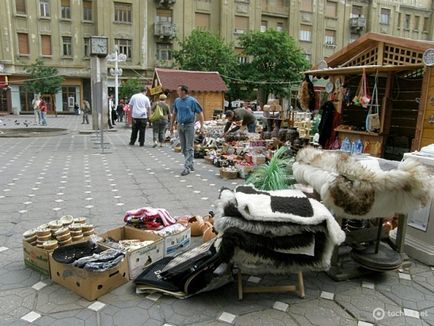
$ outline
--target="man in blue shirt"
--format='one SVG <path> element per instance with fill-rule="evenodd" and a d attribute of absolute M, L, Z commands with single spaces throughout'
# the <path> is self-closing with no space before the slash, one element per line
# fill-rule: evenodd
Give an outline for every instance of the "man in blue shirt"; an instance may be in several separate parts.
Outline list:
<path fill-rule="evenodd" d="M 185 158 L 184 169 L 181 174 L 183 176 L 187 175 L 194 170 L 193 162 L 194 154 L 194 136 L 195 134 L 194 127 L 196 119 L 196 114 L 198 114 L 201 127 L 201 132 L 203 132 L 203 124 L 204 120 L 203 111 L 200 105 L 196 99 L 188 95 L 188 87 L 184 85 L 180 85 L 177 90 L 178 96 L 179 96 L 175 101 L 173 108 L 171 131 L 173 134 L 174 127 L 174 123 L 177 122 L 177 127 L 181 145 L 182 152 Z"/>

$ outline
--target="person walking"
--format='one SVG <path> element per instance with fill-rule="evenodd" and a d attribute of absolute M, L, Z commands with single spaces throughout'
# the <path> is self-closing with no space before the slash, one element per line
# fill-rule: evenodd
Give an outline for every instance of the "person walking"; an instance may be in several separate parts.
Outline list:
<path fill-rule="evenodd" d="M 37 94 L 32 101 L 32 105 L 34 112 L 35 125 L 40 125 L 41 123 L 41 113 L 39 105 L 40 105 L 41 100 L 39 94 Z"/>
<path fill-rule="evenodd" d="M 190 172 L 194 171 L 194 133 L 195 135 L 194 127 L 197 113 L 199 116 L 201 134 L 203 130 L 204 117 L 202 108 L 196 99 L 188 95 L 189 88 L 185 85 L 180 85 L 177 90 L 178 95 L 179 97 L 175 100 L 171 122 L 171 134 L 173 134 L 174 126 L 175 122 L 176 122 L 181 145 L 181 150 L 185 158 L 184 169 L 181 173 L 182 176 L 188 175 Z"/>
<path fill-rule="evenodd" d="M 91 109 L 90 104 L 86 99 L 84 100 L 83 101 L 83 117 L 82 124 L 89 124 L 88 116 L 91 112 Z"/>
<path fill-rule="evenodd" d="M 170 111 L 168 106 L 165 101 L 168 97 L 164 94 L 159 95 L 159 101 L 154 103 L 152 107 L 152 111 L 151 118 L 153 129 L 153 141 L 154 143 L 153 148 L 158 146 L 163 147 L 165 131 L 166 131 L 169 119 Z"/>
<path fill-rule="evenodd" d="M 118 104 L 116 110 L 118 120 L 116 121 L 120 122 L 123 122 L 124 110 L 125 103 L 123 99 L 121 99 Z"/>
<path fill-rule="evenodd" d="M 41 121 L 41 123 L 43 126 L 47 126 L 46 113 L 47 115 L 48 108 L 47 104 L 43 99 L 41 100 L 40 101 L 39 106 Z"/>
<path fill-rule="evenodd" d="M 137 139 L 137 134 L 139 134 L 139 145 L 143 147 L 144 145 L 147 120 L 150 115 L 150 108 L 151 108 L 149 99 L 146 95 L 146 87 L 140 91 L 142 92 L 136 94 L 131 97 L 129 104 L 131 108 L 132 112 L 132 129 L 131 134 L 130 141 L 129 145 L 133 146 Z"/>

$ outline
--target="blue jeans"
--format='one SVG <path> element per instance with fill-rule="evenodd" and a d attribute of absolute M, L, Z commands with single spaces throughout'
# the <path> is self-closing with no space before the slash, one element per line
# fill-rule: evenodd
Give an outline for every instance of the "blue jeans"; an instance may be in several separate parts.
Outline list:
<path fill-rule="evenodd" d="M 255 133 L 256 131 L 256 122 L 254 123 L 248 124 L 247 127 L 249 133 Z"/>
<path fill-rule="evenodd" d="M 181 146 L 181 150 L 184 156 L 185 160 L 184 165 L 185 169 L 189 169 L 193 168 L 194 148 L 194 123 L 187 124 L 178 124 L 178 130 Z"/>
<path fill-rule="evenodd" d="M 40 114 L 41 119 L 41 123 L 43 126 L 47 126 L 46 114 L 48 113 L 44 112 L 41 111 Z"/>

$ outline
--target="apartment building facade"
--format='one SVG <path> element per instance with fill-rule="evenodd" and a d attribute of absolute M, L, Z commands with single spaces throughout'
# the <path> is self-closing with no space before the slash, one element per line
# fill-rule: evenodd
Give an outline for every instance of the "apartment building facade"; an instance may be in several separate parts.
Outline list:
<path fill-rule="evenodd" d="M 311 63 L 315 64 L 368 31 L 384 33 L 417 39 L 433 40 L 433 0 L 231 0 L 3 0 L 4 5 L 0 15 L 0 112 L 31 112 L 31 102 L 33 95 L 26 92 L 22 82 L 27 78 L 25 68 L 39 57 L 48 65 L 56 67 L 65 80 L 60 91 L 54 96 L 46 98 L 52 109 L 58 112 L 71 112 L 74 104 L 90 98 L 90 73 L 89 40 L 91 35 L 104 35 L 109 37 L 109 46 L 111 53 L 116 47 L 127 56 L 127 62 L 120 64 L 124 72 L 123 79 L 139 77 L 151 80 L 154 67 L 169 68 L 173 66 L 171 51 L 176 45 L 176 39 L 182 40 L 190 34 L 194 28 L 201 28 L 212 32 L 233 43 L 241 61 L 247 60 L 238 42 L 239 36 L 250 30 L 264 31 L 270 28 L 287 33 L 296 39 Z M 114 86 L 113 79 L 109 79 L 109 88 Z"/>

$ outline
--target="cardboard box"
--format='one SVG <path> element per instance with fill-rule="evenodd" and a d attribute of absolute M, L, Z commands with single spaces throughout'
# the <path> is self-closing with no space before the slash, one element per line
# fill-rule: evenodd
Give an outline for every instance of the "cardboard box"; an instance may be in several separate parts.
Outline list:
<path fill-rule="evenodd" d="M 24 262 L 26 266 L 43 274 L 50 277 L 49 251 L 31 245 L 27 242 L 23 240 L 23 250 Z"/>
<path fill-rule="evenodd" d="M 162 238 L 149 231 L 143 230 L 128 226 L 118 227 L 99 235 L 101 238 L 106 239 L 110 238 L 116 241 L 122 240 L 135 239 L 142 241 L 147 241 L 151 240 L 155 242 L 145 247 L 140 248 L 128 253 L 126 257 L 128 262 L 128 276 L 130 280 L 134 280 L 148 265 L 157 261 L 164 257 L 164 242 Z M 108 248 L 103 243 L 99 243 L 104 247 Z"/>
<path fill-rule="evenodd" d="M 183 231 L 173 235 L 163 238 L 164 240 L 164 257 L 169 256 L 175 256 L 189 248 L 189 247 L 191 243 L 191 231 L 190 226 Z"/>
<path fill-rule="evenodd" d="M 128 282 L 128 264 L 125 258 L 123 260 L 118 266 L 109 270 L 102 272 L 92 272 L 76 267 L 71 264 L 63 264 L 55 261 L 50 254 L 50 263 L 51 277 L 54 282 L 67 288 L 76 293 L 87 300 L 92 301 L 118 287 Z"/>

